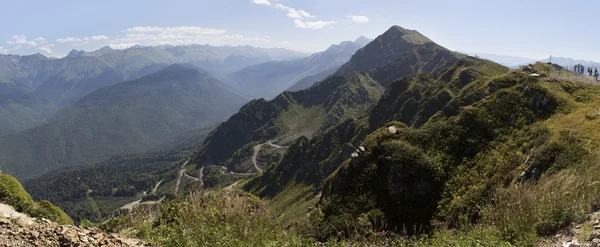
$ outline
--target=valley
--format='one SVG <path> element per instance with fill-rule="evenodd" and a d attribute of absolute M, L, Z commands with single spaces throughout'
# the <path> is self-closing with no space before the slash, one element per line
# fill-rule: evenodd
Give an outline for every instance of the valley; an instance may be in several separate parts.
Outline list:
<path fill-rule="evenodd" d="M 582 30 L 576 24 L 567 29 L 555 20 L 540 21 L 540 15 L 522 8 L 550 12 L 558 7 L 551 2 L 540 6 L 519 2 L 521 10 L 506 8 L 507 4 L 452 2 L 411 3 L 387 1 L 365 4 L 350 0 L 346 3 L 249 0 L 232 3 L 184 1 L 180 4 L 123 2 L 107 14 L 104 4 L 81 3 L 59 10 L 47 5 L 45 9 L 62 14 L 46 20 L 49 27 L 63 16 L 82 15 L 74 23 L 60 23 L 61 33 L 50 28 L 39 37 L 28 34 L 36 25 L 13 24 L 24 30 L 22 35 L 9 27 L 0 41 L 0 242 L 13 246 L 403 246 L 526 246 L 555 247 L 600 246 L 600 183 L 596 177 L 600 170 L 600 75 L 594 52 L 576 51 L 562 39 L 541 40 L 538 29 L 563 28 L 565 37 L 572 37 L 571 29 Z M 86 16 L 97 18 L 93 28 L 85 27 Z M 524 23 L 535 23 L 535 28 L 523 31 Z M 411 28 L 389 24 L 399 22 Z"/>

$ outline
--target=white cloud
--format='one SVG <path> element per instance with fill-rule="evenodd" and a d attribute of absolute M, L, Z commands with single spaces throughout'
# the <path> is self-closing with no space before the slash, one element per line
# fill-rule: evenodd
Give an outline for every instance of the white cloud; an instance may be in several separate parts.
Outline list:
<path fill-rule="evenodd" d="M 49 44 L 41 46 L 38 49 L 47 53 L 50 54 L 52 53 L 51 47 L 55 46 L 53 45 L 55 44 Z"/>
<path fill-rule="evenodd" d="M 253 3 L 261 5 L 265 5 L 269 6 L 272 5 L 271 2 L 270 2 L 267 0 L 253 0 Z"/>
<path fill-rule="evenodd" d="M 87 44 L 91 42 L 92 41 L 98 41 L 107 40 L 110 38 L 104 35 L 96 35 L 94 36 L 80 38 L 76 37 L 70 37 L 60 38 L 56 40 L 56 42 L 61 43 L 76 43 Z"/>
<path fill-rule="evenodd" d="M 124 30 L 125 32 L 134 33 L 154 33 L 177 34 L 181 34 L 185 33 L 185 34 L 208 35 L 213 35 L 222 34 L 226 32 L 226 30 L 222 30 L 210 28 L 205 28 L 194 26 L 169 27 L 164 28 L 160 27 L 144 26 L 146 27 L 135 27 Z"/>
<path fill-rule="evenodd" d="M 85 38 L 93 41 L 95 41 L 108 40 L 109 38 L 109 37 L 102 35 L 95 35 L 97 36 L 92 36 L 88 38 Z"/>
<path fill-rule="evenodd" d="M 22 45 L 16 45 L 16 46 L 9 48 L 5 48 L 2 46 L 0 46 L 0 54 L 7 54 L 20 49 L 22 48 Z"/>
<path fill-rule="evenodd" d="M 306 29 L 321 29 L 333 24 L 337 23 L 337 21 L 320 21 L 308 22 L 304 22 L 300 20 L 296 19 L 295 22 L 296 27 Z"/>
<path fill-rule="evenodd" d="M 36 47 L 38 45 L 35 41 L 31 40 L 28 40 L 26 36 L 24 35 L 13 35 L 11 39 L 6 42 L 9 44 L 15 44 L 19 45 L 26 44 L 32 47 Z"/>
<path fill-rule="evenodd" d="M 244 44 L 251 41 L 266 43 L 274 43 L 267 38 L 246 37 L 238 34 L 228 34 L 226 30 L 208 28 L 204 28 L 196 26 L 168 27 L 162 27 L 146 26 L 144 27 L 134 27 L 121 31 L 124 33 L 121 37 L 113 38 L 109 46 L 116 49 L 124 49 L 133 46 L 137 44 L 142 45 L 163 45 L 167 44 L 174 45 L 204 44 L 217 45 L 227 45 Z"/>
<path fill-rule="evenodd" d="M 261 5 L 272 6 L 277 9 L 287 12 L 287 16 L 294 19 L 314 18 L 316 16 L 314 16 L 307 12 L 303 10 L 300 10 L 286 6 L 281 4 L 277 4 L 273 5 L 270 1 L 266 0 L 253 0 L 253 3 Z"/>
<path fill-rule="evenodd" d="M 355 23 L 367 23 L 369 22 L 369 18 L 365 16 L 347 16 L 347 17 L 352 19 Z"/>
<path fill-rule="evenodd" d="M 298 19 L 310 18 L 314 18 L 314 16 L 310 14 L 303 10 L 299 10 L 289 7 L 285 6 L 281 4 L 278 4 L 274 6 L 278 9 L 283 10 L 287 12 L 287 16 L 291 18 Z"/>
<path fill-rule="evenodd" d="M 120 43 L 114 44 L 112 43 L 108 45 L 110 47 L 114 49 L 126 49 L 131 47 L 137 45 L 137 43 Z"/>
<path fill-rule="evenodd" d="M 82 42 L 82 39 L 74 37 L 67 37 L 65 38 L 60 38 L 56 40 L 56 42 L 61 43 L 73 43 Z"/>

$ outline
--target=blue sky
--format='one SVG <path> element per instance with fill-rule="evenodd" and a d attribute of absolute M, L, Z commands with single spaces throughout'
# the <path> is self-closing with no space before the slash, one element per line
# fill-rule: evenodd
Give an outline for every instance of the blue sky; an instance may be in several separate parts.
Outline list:
<path fill-rule="evenodd" d="M 108 45 L 114 48 L 125 48 L 134 44 L 147 45 L 172 44 L 250 45 L 262 47 L 280 47 L 309 52 L 322 51 L 332 44 L 354 39 L 362 35 L 373 38 L 395 25 L 417 30 L 438 43 L 452 50 L 518 56 L 539 59 L 554 55 L 589 60 L 600 61 L 600 22 L 596 17 L 600 11 L 600 3 L 594 0 L 563 1 L 545 0 L 494 0 L 288 0 L 175 0 L 165 1 L 143 0 L 114 0 L 92 1 L 60 0 L 21 0 L 4 2 L 0 19 L 0 53 L 23 54 L 41 53 L 52 56 L 64 56 L 72 49 L 92 50 Z"/>

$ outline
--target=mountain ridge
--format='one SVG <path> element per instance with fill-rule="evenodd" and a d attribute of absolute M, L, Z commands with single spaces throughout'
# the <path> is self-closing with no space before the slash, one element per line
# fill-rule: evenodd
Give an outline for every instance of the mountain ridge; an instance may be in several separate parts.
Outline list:
<path fill-rule="evenodd" d="M 39 174 L 46 169 L 68 165 L 93 163 L 120 152 L 137 152 L 147 150 L 156 146 L 176 135 L 192 129 L 213 125 L 223 120 L 245 103 L 247 98 L 229 86 L 195 69 L 181 65 L 172 65 L 158 72 L 138 79 L 101 88 L 82 98 L 73 106 L 63 110 L 49 122 L 35 128 L 0 138 L 0 145 L 3 153 L 0 157 L 0 167 L 20 178 L 24 178 Z"/>
<path fill-rule="evenodd" d="M 303 80 L 315 80 L 310 78 L 326 71 L 330 71 L 340 66 L 348 60 L 352 54 L 365 45 L 368 39 L 364 38 L 359 38 L 354 41 L 344 41 L 336 45 L 331 45 L 326 51 L 315 53 L 305 58 L 285 61 L 272 61 L 247 67 L 229 75 L 226 79 L 241 91 L 258 98 L 263 98 L 270 99 L 287 89 L 293 87 L 304 89 L 295 84 Z M 309 86 L 312 83 L 304 81 L 301 85 L 305 84 Z M 314 79 L 324 79 L 324 76 L 321 75 Z"/>

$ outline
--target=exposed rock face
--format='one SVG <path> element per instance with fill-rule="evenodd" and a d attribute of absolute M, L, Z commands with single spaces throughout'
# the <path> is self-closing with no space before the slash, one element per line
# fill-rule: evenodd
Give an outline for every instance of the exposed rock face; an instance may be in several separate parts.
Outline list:
<path fill-rule="evenodd" d="M 62 225 L 43 219 L 37 222 L 25 222 L 14 219 L 4 218 L 0 218 L 0 245 L 3 246 L 93 246 L 153 246 L 140 240 L 124 238 L 114 234 L 107 234 L 96 228 L 81 228 L 70 225 Z"/>

